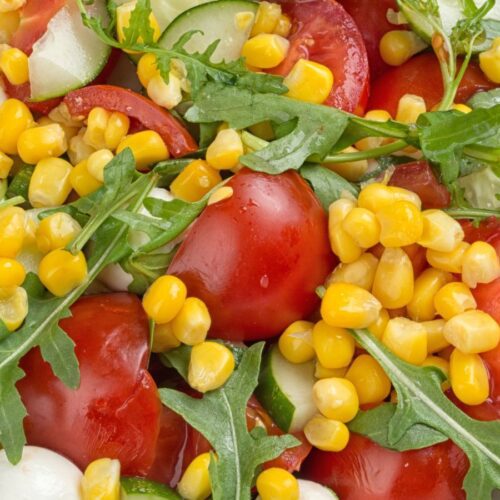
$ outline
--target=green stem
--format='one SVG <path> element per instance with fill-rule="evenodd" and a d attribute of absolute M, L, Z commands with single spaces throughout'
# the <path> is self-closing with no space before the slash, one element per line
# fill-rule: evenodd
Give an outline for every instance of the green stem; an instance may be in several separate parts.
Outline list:
<path fill-rule="evenodd" d="M 25 202 L 25 199 L 21 196 L 15 196 L 15 197 L 2 201 L 0 201 L 0 209 L 3 209 L 8 207 L 13 206 L 19 205 Z"/>
<path fill-rule="evenodd" d="M 372 149 L 350 153 L 341 153 L 327 156 L 321 163 L 344 163 L 376 158 L 394 153 L 404 149 L 409 145 L 403 140 L 398 140 L 386 145 Z"/>
<path fill-rule="evenodd" d="M 492 216 L 500 218 L 500 214 L 498 210 L 494 210 L 473 208 L 453 208 L 451 209 L 445 209 L 445 212 L 452 217 L 456 219 L 468 219 L 487 218 Z"/>
<path fill-rule="evenodd" d="M 491 163 L 496 163 L 500 162 L 500 148 L 491 148 L 478 145 L 473 146 L 468 146 L 464 148 L 463 152 L 468 156 L 474 159 Z"/>

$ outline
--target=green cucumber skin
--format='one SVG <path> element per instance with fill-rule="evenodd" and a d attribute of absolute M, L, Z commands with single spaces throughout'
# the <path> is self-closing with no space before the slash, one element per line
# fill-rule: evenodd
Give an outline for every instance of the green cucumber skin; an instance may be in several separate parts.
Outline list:
<path fill-rule="evenodd" d="M 121 477 L 121 500 L 181 500 L 181 497 L 172 489 L 162 484 L 142 478 L 130 477 Z"/>

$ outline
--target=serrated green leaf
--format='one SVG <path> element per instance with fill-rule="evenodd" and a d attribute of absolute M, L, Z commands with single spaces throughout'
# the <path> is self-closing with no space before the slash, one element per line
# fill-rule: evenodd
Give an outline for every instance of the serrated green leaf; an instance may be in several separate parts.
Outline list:
<path fill-rule="evenodd" d="M 489 91 L 485 91 L 477 92 L 466 104 L 474 109 L 483 108 L 491 108 L 500 105 L 500 88 L 496 88 Z"/>
<path fill-rule="evenodd" d="M 134 45 L 138 43 L 148 45 L 154 42 L 154 29 L 151 24 L 150 20 L 150 16 L 152 12 L 150 0 L 137 0 L 134 8 L 131 13 L 128 27 L 124 28 L 123 33 L 126 39 L 122 42 L 126 45 Z"/>

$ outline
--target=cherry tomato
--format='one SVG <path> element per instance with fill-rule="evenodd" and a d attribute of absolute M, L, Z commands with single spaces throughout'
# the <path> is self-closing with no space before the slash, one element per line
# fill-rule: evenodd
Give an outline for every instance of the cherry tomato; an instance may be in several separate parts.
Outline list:
<path fill-rule="evenodd" d="M 415 94 L 424 98 L 430 111 L 443 97 L 443 84 L 439 64 L 435 55 L 431 53 L 426 53 L 414 57 L 404 64 L 386 72 L 374 82 L 371 88 L 371 94 L 368 106 L 369 109 L 385 109 L 395 117 L 399 100 L 404 94 Z M 493 88 L 494 84 L 489 82 L 475 63 L 471 63 L 468 68 L 458 90 L 456 102 L 465 102 L 476 92 Z"/>
<path fill-rule="evenodd" d="M 243 169 L 226 184 L 234 189 L 233 197 L 208 207 L 194 224 L 170 265 L 169 273 L 177 275 L 185 282 L 189 294 L 205 301 L 212 316 L 211 336 L 235 340 L 252 340 L 269 338 L 280 333 L 291 323 L 312 313 L 320 303 L 315 291 L 333 268 L 334 258 L 329 245 L 326 214 L 308 184 L 294 171 L 274 176 Z"/>
<path fill-rule="evenodd" d="M 60 325 L 76 344 L 75 351 L 80 364 L 81 380 L 80 387 L 75 390 L 69 389 L 53 374 L 49 364 L 43 360 L 38 349 L 31 351 L 20 363 L 27 376 L 17 384 L 29 415 L 25 420 L 25 429 L 29 444 L 49 448 L 67 457 L 82 469 L 95 459 L 102 457 L 119 458 L 124 475 L 144 475 L 148 473 L 154 461 L 159 429 L 161 405 L 155 383 L 146 369 L 148 356 L 148 322 L 139 299 L 127 294 L 100 295 L 81 298 L 71 309 L 72 317 L 62 320 Z"/>
<path fill-rule="evenodd" d="M 410 163 L 398 166 L 395 171 L 390 180 L 389 185 L 404 188 L 412 191 L 418 194 L 422 202 L 424 208 L 445 208 L 449 206 L 451 199 L 449 191 L 438 180 L 432 169 L 427 161 L 416 161 Z"/>
<path fill-rule="evenodd" d="M 156 131 L 162 137 L 170 152 L 175 157 L 180 157 L 197 151 L 198 147 L 196 143 L 184 126 L 179 122 L 166 110 L 140 94 L 124 88 L 110 85 L 92 85 L 69 93 L 64 99 L 72 116 L 87 116 L 92 109 L 99 106 L 112 111 L 121 112 L 141 123 L 145 128 Z"/>
<path fill-rule="evenodd" d="M 424 499 L 457 500 L 464 499 L 465 495 L 461 487 L 469 465 L 466 456 L 459 448 L 449 441 L 421 450 L 413 450 L 401 453 L 386 449 L 359 435 L 352 434 L 348 446 L 342 451 L 338 453 L 325 452 L 314 450 L 304 464 L 303 475 L 306 479 L 317 481 L 333 489 L 342 500 L 420 500 Z"/>
<path fill-rule="evenodd" d="M 333 71 L 335 82 L 331 95 L 325 103 L 349 112 L 362 113 L 366 104 L 369 88 L 369 76 L 368 59 L 362 37 L 357 26 L 341 5 L 334 0 L 277 0 L 282 6 L 284 12 L 292 18 L 293 26 L 292 33 L 290 37 L 290 49 L 287 57 L 283 63 L 271 71 L 276 74 L 287 75 L 297 61 L 301 58 L 309 59 L 329 67 Z"/>

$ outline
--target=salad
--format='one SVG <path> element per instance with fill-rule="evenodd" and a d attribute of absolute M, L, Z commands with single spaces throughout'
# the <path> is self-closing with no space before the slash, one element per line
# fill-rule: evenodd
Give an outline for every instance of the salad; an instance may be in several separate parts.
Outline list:
<path fill-rule="evenodd" d="M 494 0 L 278 0 L 0 0 L 0 499 L 5 500 L 247 500 L 422 500 L 491 499 L 500 488 L 500 7 Z"/>

